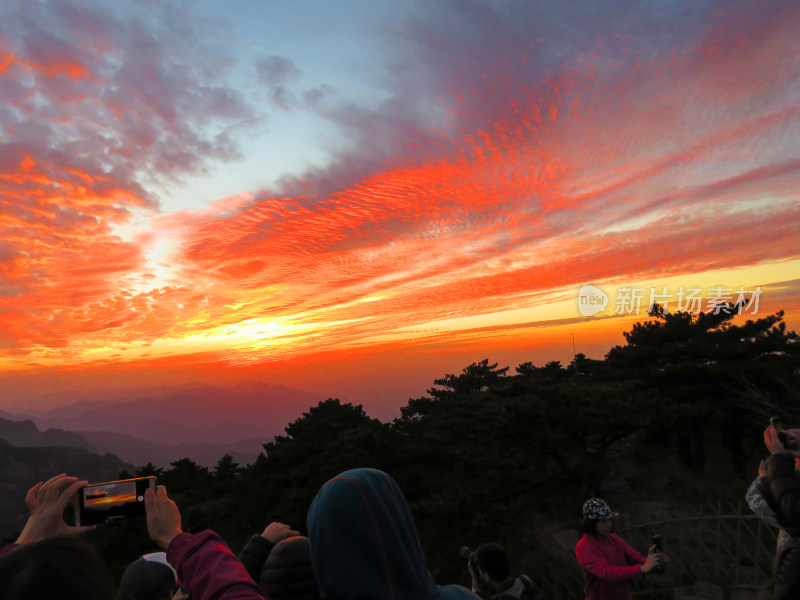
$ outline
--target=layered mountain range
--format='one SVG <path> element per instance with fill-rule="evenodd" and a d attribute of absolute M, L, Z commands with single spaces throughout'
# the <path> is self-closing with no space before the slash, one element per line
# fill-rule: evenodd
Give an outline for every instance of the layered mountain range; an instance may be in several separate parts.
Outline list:
<path fill-rule="evenodd" d="M 46 404 L 57 404 L 56 408 L 46 409 L 43 402 L 32 402 L 30 408 L 15 413 L 0 411 L 0 437 L 13 446 L 67 446 L 85 449 L 98 454 L 111 453 L 136 466 L 152 463 L 163 468 L 180 458 L 189 458 L 201 465 L 212 467 L 226 453 L 242 464 L 251 463 L 262 450 L 262 446 L 284 431 L 285 427 L 321 399 L 318 395 L 286 387 L 259 383 L 246 383 L 228 387 L 199 387 L 179 389 L 157 388 L 142 390 L 136 397 L 136 390 L 126 390 L 121 400 L 119 391 L 78 395 L 66 391 L 62 397 L 49 396 Z"/>
<path fill-rule="evenodd" d="M 127 390 L 123 393 L 87 394 L 76 397 L 70 392 L 31 403 L 28 409 L 16 413 L 0 410 L 0 536 L 5 537 L 20 529 L 27 513 L 24 503 L 25 492 L 34 484 L 62 472 L 93 481 L 106 481 L 118 478 L 121 472 L 151 463 L 169 469 L 170 463 L 185 458 L 212 469 L 225 453 L 242 465 L 253 462 L 263 447 L 320 399 L 314 394 L 280 386 L 256 383 L 249 383 L 227 388 L 205 387 L 170 389 Z M 55 403 L 57 408 L 44 408 Z"/>

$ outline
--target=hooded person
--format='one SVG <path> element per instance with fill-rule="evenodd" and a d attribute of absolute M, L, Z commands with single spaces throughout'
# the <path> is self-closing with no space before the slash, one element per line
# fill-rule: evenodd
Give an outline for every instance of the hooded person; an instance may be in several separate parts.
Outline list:
<path fill-rule="evenodd" d="M 323 485 L 310 506 L 307 521 L 313 567 L 320 585 L 330 600 L 474 600 L 480 598 L 464 587 L 454 585 L 438 586 L 429 570 L 406 499 L 394 479 L 386 473 L 374 469 L 360 468 L 343 472 Z"/>

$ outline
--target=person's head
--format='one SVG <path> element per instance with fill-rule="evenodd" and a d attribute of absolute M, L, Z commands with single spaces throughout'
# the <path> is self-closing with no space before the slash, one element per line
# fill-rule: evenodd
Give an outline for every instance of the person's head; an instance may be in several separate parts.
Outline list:
<path fill-rule="evenodd" d="M 167 563 L 165 554 L 162 552 L 144 556 L 129 564 L 122 576 L 119 586 L 119 600 L 170 600 L 177 584 L 177 578 L 174 569 Z"/>
<path fill-rule="evenodd" d="M 510 568 L 508 555 L 500 544 L 494 543 L 486 543 L 479 546 L 475 552 L 477 564 L 479 571 L 487 576 L 494 582 L 499 583 L 504 581 L 508 578 Z"/>
<path fill-rule="evenodd" d="M 343 472 L 323 485 L 309 508 L 307 523 L 313 568 L 320 585 L 327 597 L 336 600 L 349 600 L 367 598 L 392 598 L 396 600 L 443 600 L 461 593 L 456 586 L 437 586 L 429 570 L 410 510 L 402 492 L 392 477 L 386 473 L 375 469 L 360 468 Z"/>
<path fill-rule="evenodd" d="M 116 596 L 116 588 L 106 565 L 89 543 L 79 538 L 71 537 L 54 537 L 40 541 L 24 544 L 0 558 L 0 600 L 51 600 L 56 597 L 62 600 L 113 600 Z"/>
<path fill-rule="evenodd" d="M 582 509 L 582 515 L 581 528 L 583 532 L 595 535 L 608 535 L 613 532 L 613 520 L 619 513 L 613 512 L 607 503 L 602 498 L 593 497 L 585 502 Z"/>
<path fill-rule="evenodd" d="M 279 600 L 291 598 L 298 600 L 311 599 L 318 599 L 320 595 L 320 589 L 314 573 L 311 561 L 309 538 L 301 536 L 293 536 L 284 539 L 275 545 L 270 552 L 263 566 L 260 582 L 270 600 Z"/>

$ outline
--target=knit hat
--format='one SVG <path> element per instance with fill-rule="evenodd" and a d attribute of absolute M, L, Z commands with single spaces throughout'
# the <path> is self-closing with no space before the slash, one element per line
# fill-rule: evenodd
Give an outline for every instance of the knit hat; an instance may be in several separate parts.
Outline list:
<path fill-rule="evenodd" d="M 166 561 L 165 552 L 144 555 L 128 565 L 123 574 L 119 587 L 120 597 L 126 600 L 160 600 L 171 595 L 176 583 L 176 575 L 174 570 Z"/>
<path fill-rule="evenodd" d="M 613 512 L 607 503 L 603 499 L 594 497 L 586 501 L 583 505 L 582 513 L 585 518 L 596 519 L 596 520 L 609 519 L 619 516 L 619 513 Z"/>

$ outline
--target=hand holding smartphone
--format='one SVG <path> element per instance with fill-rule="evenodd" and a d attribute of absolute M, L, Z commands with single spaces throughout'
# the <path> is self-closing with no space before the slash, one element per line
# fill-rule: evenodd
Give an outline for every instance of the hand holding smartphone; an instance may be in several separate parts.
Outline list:
<path fill-rule="evenodd" d="M 657 534 L 652 536 L 651 541 L 651 545 L 656 547 L 654 549 L 658 552 L 663 552 L 663 548 L 661 534 Z"/>
<path fill-rule="evenodd" d="M 96 525 L 107 521 L 146 517 L 144 498 L 145 489 L 156 489 L 156 477 L 145 477 L 86 485 L 78 492 L 75 506 L 75 521 L 78 526 Z"/>
<path fill-rule="evenodd" d="M 786 434 L 783 426 L 781 417 L 770 417 L 770 424 L 776 432 L 778 439 L 785 449 L 788 448 L 788 443 Z"/>

